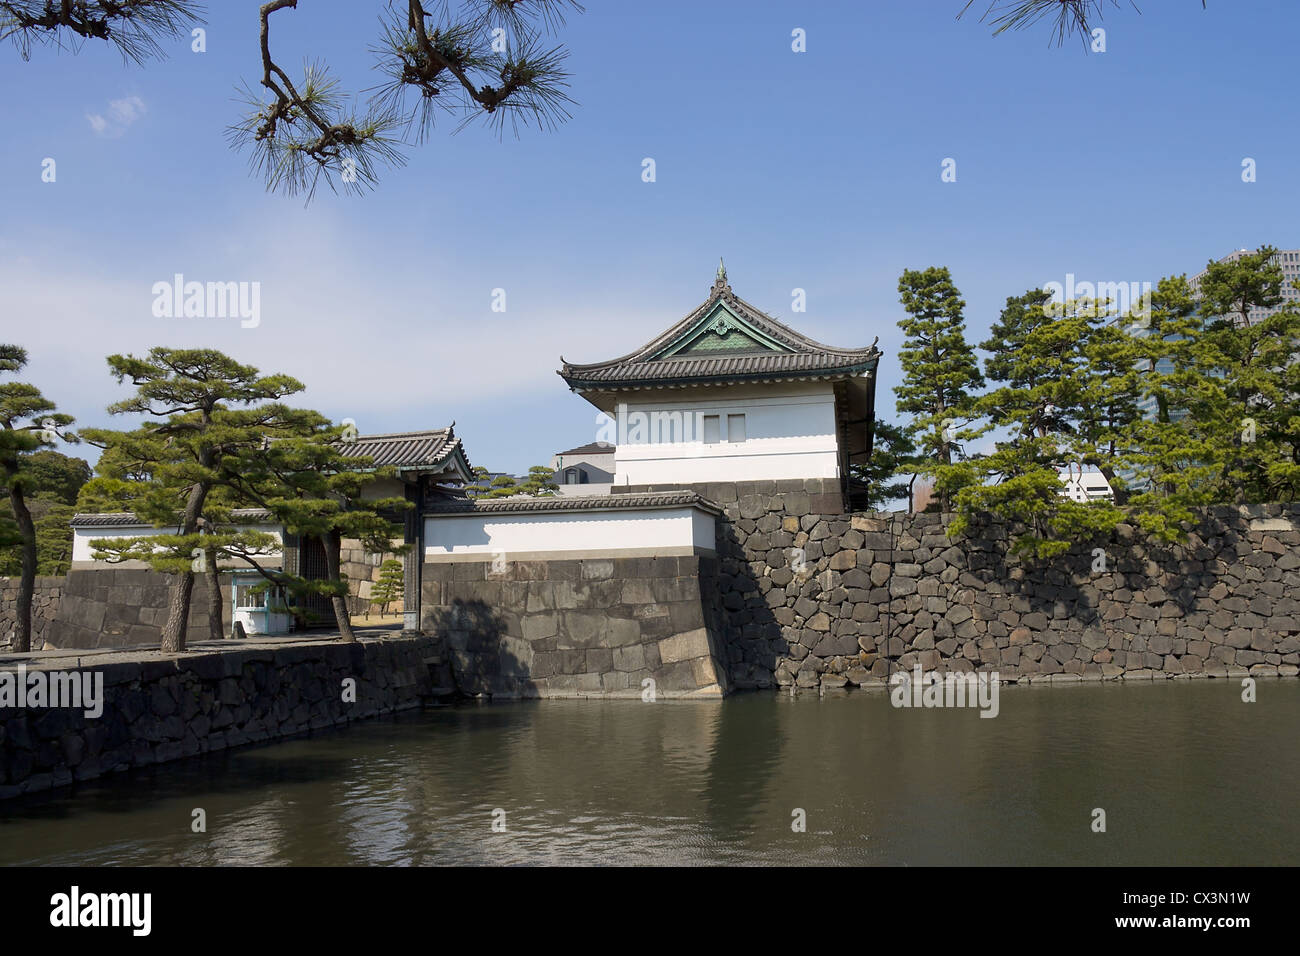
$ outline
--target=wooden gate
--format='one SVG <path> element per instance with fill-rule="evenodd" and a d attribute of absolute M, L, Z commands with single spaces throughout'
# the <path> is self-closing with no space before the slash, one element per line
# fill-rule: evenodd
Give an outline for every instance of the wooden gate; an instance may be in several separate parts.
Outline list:
<path fill-rule="evenodd" d="M 328 568 L 324 544 L 318 537 L 303 535 L 300 544 L 300 564 L 299 575 L 304 578 L 321 580 L 328 579 Z M 313 594 L 300 597 L 299 606 L 305 617 L 306 627 L 333 627 L 337 624 L 329 597 L 323 595 Z"/>

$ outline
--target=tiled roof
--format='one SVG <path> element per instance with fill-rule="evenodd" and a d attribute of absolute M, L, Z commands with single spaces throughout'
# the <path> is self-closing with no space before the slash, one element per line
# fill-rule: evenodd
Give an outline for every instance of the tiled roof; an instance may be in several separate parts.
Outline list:
<path fill-rule="evenodd" d="M 348 455 L 372 458 L 373 467 L 394 467 L 400 470 L 437 468 L 459 452 L 468 471 L 469 463 L 459 438 L 454 435 L 453 427 L 420 431 L 359 436 L 353 441 L 339 443 L 338 447 Z"/>
<path fill-rule="evenodd" d="M 605 442 L 594 442 L 579 447 L 555 453 L 559 456 L 580 455 L 614 454 L 616 448 L 613 444 Z"/>
<path fill-rule="evenodd" d="M 857 349 L 841 349 L 816 342 L 776 320 L 734 294 L 721 272 L 707 300 L 675 325 L 644 346 L 624 356 L 603 362 L 582 365 L 565 362 L 559 373 L 572 388 L 580 390 L 672 385 L 724 381 L 750 381 L 834 378 L 863 374 L 874 370 L 880 354 L 875 345 Z M 771 344 L 767 348 L 758 344 L 746 349 L 670 353 L 698 339 L 702 321 L 721 307 Z M 718 330 L 720 336 L 736 324 L 725 315 Z"/>
<path fill-rule="evenodd" d="M 151 523 L 140 519 L 134 513 L 126 512 L 117 513 L 76 513 L 69 524 L 73 527 L 152 527 Z M 269 520 L 272 516 L 270 512 L 264 509 L 235 509 L 230 512 L 231 520 L 240 523 L 258 523 Z"/>
<path fill-rule="evenodd" d="M 632 385 L 729 379 L 753 380 L 834 377 L 866 371 L 875 366 L 876 354 L 848 356 L 817 352 L 781 353 L 768 351 L 720 356 L 687 356 L 644 362 L 621 362 L 601 367 L 567 366 L 562 375 L 573 387 L 626 387 Z"/>
<path fill-rule="evenodd" d="M 527 514 L 553 512 L 652 509 L 694 507 L 716 514 L 722 514 L 722 509 L 716 504 L 691 490 L 642 494 L 539 497 L 535 498 L 519 495 L 492 499 L 448 500 L 432 503 L 426 509 L 426 515 L 501 514 Z"/>

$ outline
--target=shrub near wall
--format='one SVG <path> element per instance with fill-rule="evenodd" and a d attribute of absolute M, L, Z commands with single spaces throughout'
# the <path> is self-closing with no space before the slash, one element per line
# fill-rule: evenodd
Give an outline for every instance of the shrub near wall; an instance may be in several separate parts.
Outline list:
<path fill-rule="evenodd" d="M 1300 504 L 1212 508 L 1182 545 L 1158 549 L 1127 524 L 1118 526 L 1108 540 L 1078 546 L 1067 556 L 1034 566 L 1011 556 L 1006 526 L 992 526 L 958 541 L 946 535 L 947 516 L 935 515 L 815 514 L 808 495 L 742 487 L 719 524 L 720 592 L 726 610 L 725 638 L 733 681 L 739 687 L 876 684 L 898 669 L 995 670 L 1006 680 L 1148 679 L 1179 676 L 1297 675 L 1300 663 Z M 1092 550 L 1101 547 L 1104 565 Z"/>

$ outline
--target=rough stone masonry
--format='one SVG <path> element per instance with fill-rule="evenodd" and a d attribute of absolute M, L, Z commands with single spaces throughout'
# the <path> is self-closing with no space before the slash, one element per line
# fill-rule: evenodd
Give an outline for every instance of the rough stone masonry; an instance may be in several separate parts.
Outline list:
<path fill-rule="evenodd" d="M 101 716 L 89 717 L 78 707 L 0 707 L 0 800 L 109 774 L 241 745 L 285 738 L 422 706 L 438 697 L 443 679 L 437 642 L 425 636 L 406 636 L 349 643 L 272 639 L 248 642 L 234 649 L 161 657 L 155 652 L 133 650 L 107 654 L 13 658 L 3 663 L 4 670 L 86 671 L 102 674 L 104 697 Z M 353 681 L 352 693 L 345 693 L 347 680 Z"/>
<path fill-rule="evenodd" d="M 952 516 L 820 513 L 816 505 L 829 499 L 819 481 L 802 490 L 775 481 L 694 488 L 723 506 L 726 518 L 718 523 L 719 587 L 723 608 L 723 642 L 734 687 L 836 687 L 878 683 L 899 669 L 998 671 L 1003 680 L 1051 681 L 1264 675 L 1295 676 L 1300 672 L 1300 504 L 1210 508 L 1181 545 L 1160 548 L 1123 523 L 1105 540 L 1078 543 L 1066 556 L 1032 565 L 1011 555 L 1007 526 L 993 523 L 959 541 L 945 533 Z"/>
<path fill-rule="evenodd" d="M 714 557 L 706 555 L 509 561 L 498 572 L 488 560 L 424 564 L 422 579 L 423 631 L 443 639 L 457 688 L 463 694 L 505 698 L 536 697 L 721 697 L 729 688 L 725 651 L 718 642 L 722 629 Z"/>

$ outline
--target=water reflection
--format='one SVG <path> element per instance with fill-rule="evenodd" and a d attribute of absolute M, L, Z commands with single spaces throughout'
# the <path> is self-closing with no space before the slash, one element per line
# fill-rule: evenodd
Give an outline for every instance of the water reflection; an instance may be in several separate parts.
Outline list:
<path fill-rule="evenodd" d="M 1300 681 L 1261 682 L 1258 704 L 1242 704 L 1236 682 L 1180 681 L 1149 685 L 1003 688 L 1001 716 L 982 720 L 975 710 L 893 709 L 884 693 L 855 692 L 812 696 L 749 694 L 721 702 L 536 702 L 455 708 L 365 724 L 321 736 L 192 760 L 82 785 L 73 792 L 0 805 L 0 863 L 329 865 L 606 863 L 629 864 L 1293 864 L 1300 837 L 1293 809 L 1300 768 L 1293 737 L 1300 724 Z M 1094 835 L 1089 826 L 1093 807 L 1106 809 L 1109 832 Z M 191 832 L 192 810 L 206 810 L 207 833 Z M 791 831 L 791 813 L 805 811 L 808 832 Z M 504 814 L 505 832 L 493 832 L 495 811 Z"/>

